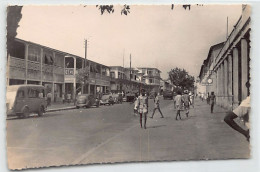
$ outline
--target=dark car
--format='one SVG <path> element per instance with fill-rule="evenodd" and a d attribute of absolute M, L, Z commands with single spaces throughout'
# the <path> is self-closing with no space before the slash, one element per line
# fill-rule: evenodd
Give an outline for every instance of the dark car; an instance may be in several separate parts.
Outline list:
<path fill-rule="evenodd" d="M 100 104 L 103 105 L 114 105 L 114 103 L 115 103 L 113 98 L 112 95 L 103 95 L 100 101 Z"/>
<path fill-rule="evenodd" d="M 133 102 L 136 96 L 137 95 L 133 92 L 128 92 L 126 95 L 126 101 L 129 102 Z"/>
<path fill-rule="evenodd" d="M 163 92 L 163 98 L 166 99 L 173 99 L 174 96 L 172 91 L 166 90 L 164 91 Z"/>
<path fill-rule="evenodd" d="M 75 104 L 77 108 L 84 107 L 89 107 L 94 106 L 99 107 L 99 99 L 94 97 L 93 95 L 87 94 L 81 94 L 83 95 L 78 95 L 76 99 L 76 103 Z"/>
<path fill-rule="evenodd" d="M 119 94 L 113 94 L 112 96 L 114 100 L 115 103 L 120 103 L 120 105 L 123 101 L 123 97 L 121 93 L 117 93 Z"/>

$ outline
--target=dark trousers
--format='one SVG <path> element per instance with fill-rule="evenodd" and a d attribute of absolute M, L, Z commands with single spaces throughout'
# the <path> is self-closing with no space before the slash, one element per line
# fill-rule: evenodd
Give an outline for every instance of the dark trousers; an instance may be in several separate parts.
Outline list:
<path fill-rule="evenodd" d="M 139 113 L 140 115 L 140 125 L 142 129 L 142 117 L 144 114 L 144 128 L 146 129 L 147 113 Z"/>
<path fill-rule="evenodd" d="M 164 117 L 161 111 L 159 106 L 156 108 L 154 108 L 152 116 L 152 119 L 156 110 L 157 108 L 160 113 L 162 118 Z"/>
<path fill-rule="evenodd" d="M 214 103 L 211 103 L 211 113 L 213 113 L 214 105 Z"/>
<path fill-rule="evenodd" d="M 181 118 L 180 111 L 182 110 L 177 110 L 176 119 L 177 120 L 178 115 L 181 120 Z"/>

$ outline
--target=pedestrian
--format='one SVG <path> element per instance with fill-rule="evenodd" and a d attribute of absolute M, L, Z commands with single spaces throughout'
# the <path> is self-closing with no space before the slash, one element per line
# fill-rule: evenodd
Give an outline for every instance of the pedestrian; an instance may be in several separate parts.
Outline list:
<path fill-rule="evenodd" d="M 182 108 L 182 103 L 183 103 L 182 99 L 181 90 L 180 92 L 178 89 L 177 94 L 174 99 L 175 108 L 177 109 L 176 120 L 178 120 L 177 118 L 179 115 L 180 120 L 181 118 L 180 112 Z"/>
<path fill-rule="evenodd" d="M 189 112 L 190 98 L 188 94 L 188 90 L 186 90 L 185 89 L 184 94 L 182 97 L 184 106 L 184 110 L 186 111 L 186 116 L 188 117 Z"/>
<path fill-rule="evenodd" d="M 138 95 L 135 96 L 134 107 L 134 116 L 137 116 L 138 112 L 138 107 L 139 109 L 138 104 Z"/>
<path fill-rule="evenodd" d="M 215 92 L 211 92 L 210 99 L 209 97 L 210 101 L 211 109 L 211 113 L 213 113 L 214 107 L 214 105 L 216 101 L 216 97 L 214 93 Z"/>
<path fill-rule="evenodd" d="M 250 101 L 250 96 L 249 96 L 245 99 L 244 99 L 238 107 L 232 111 L 228 112 L 224 119 L 225 122 L 232 128 L 245 136 L 248 142 L 250 140 L 249 123 L 249 116 L 251 108 Z M 243 119 L 246 124 L 247 128 L 246 130 L 241 127 L 233 120 L 239 117 Z M 246 87 L 249 88 L 250 86 L 249 80 L 246 84 Z"/>
<path fill-rule="evenodd" d="M 69 92 L 67 95 L 67 100 L 69 104 L 71 101 L 71 94 Z"/>
<path fill-rule="evenodd" d="M 146 129 L 146 125 L 148 110 L 148 97 L 146 96 L 144 88 L 143 90 L 142 88 L 141 93 L 137 100 L 138 102 L 137 101 L 138 107 L 138 112 L 140 116 L 140 125 L 142 129 L 142 117 L 144 117 L 144 129 Z"/>
<path fill-rule="evenodd" d="M 158 108 L 159 113 L 160 111 L 161 117 L 161 118 L 165 118 L 164 117 L 160 109 L 159 98 L 157 93 L 155 91 L 154 95 L 155 99 L 154 97 L 154 107 L 152 116 L 149 118 L 153 118 L 155 112 Z"/>
<path fill-rule="evenodd" d="M 52 95 L 50 91 L 47 95 L 47 106 L 50 106 L 51 105 L 51 101 Z"/>
<path fill-rule="evenodd" d="M 192 92 L 190 95 L 190 106 L 191 104 L 194 109 L 194 94 Z"/>
<path fill-rule="evenodd" d="M 210 104 L 210 96 L 208 91 L 206 99 L 207 100 L 207 104 Z"/>

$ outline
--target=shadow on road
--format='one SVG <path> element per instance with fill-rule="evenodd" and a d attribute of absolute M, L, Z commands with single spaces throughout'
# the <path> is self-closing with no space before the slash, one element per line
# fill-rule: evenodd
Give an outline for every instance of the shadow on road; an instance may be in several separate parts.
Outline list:
<path fill-rule="evenodd" d="M 23 120 L 35 118 L 40 118 L 53 117 L 63 115 L 65 114 L 44 114 L 44 115 L 39 117 L 38 115 L 32 115 L 27 118 L 19 117 L 10 117 L 5 120 Z"/>
<path fill-rule="evenodd" d="M 157 128 L 167 126 L 165 125 L 156 125 L 158 126 L 153 126 L 147 127 L 147 129 L 150 128 Z"/>

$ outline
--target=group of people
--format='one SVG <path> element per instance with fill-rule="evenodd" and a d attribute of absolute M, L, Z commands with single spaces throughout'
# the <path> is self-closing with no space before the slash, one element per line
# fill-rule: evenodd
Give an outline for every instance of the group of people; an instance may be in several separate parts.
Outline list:
<path fill-rule="evenodd" d="M 134 112 L 136 114 L 138 113 L 140 116 L 140 127 L 146 129 L 146 125 L 148 110 L 148 98 L 147 94 L 146 94 L 144 89 L 142 89 L 141 92 L 140 96 L 139 96 L 135 99 Z M 160 109 L 160 106 L 158 94 L 155 91 L 154 96 L 154 107 L 153 111 L 152 116 L 149 117 L 152 118 L 153 118 L 154 115 L 156 110 L 158 110 L 160 112 L 161 116 L 161 118 L 165 118 L 164 117 Z M 143 117 L 144 119 L 144 126 L 143 123 Z"/>
<path fill-rule="evenodd" d="M 249 129 L 246 130 L 239 126 L 234 120 L 234 119 L 238 117 L 241 118 L 248 123 L 249 119 L 249 114 L 251 109 L 250 102 L 250 97 L 249 95 L 246 99 L 241 102 L 239 106 L 232 111 L 228 112 L 225 117 L 224 120 L 230 127 L 237 131 L 245 136 L 248 141 L 249 141 L 250 136 Z M 188 93 L 188 90 L 185 90 L 183 96 L 180 90 L 179 92 L 178 90 L 177 94 L 174 99 L 174 104 L 175 108 L 177 111 L 175 119 L 178 120 L 178 116 L 181 120 L 181 116 L 180 112 L 184 109 L 187 118 L 189 115 L 189 110 L 190 106 L 194 106 L 194 95 Z M 148 110 L 148 97 L 144 90 L 141 90 L 141 94 L 137 97 L 135 101 L 134 112 L 139 114 L 140 116 L 140 127 L 146 129 L 146 125 Z M 165 118 L 164 117 L 161 111 L 160 106 L 159 98 L 157 93 L 155 93 L 154 100 L 154 107 L 152 115 L 149 117 L 152 119 L 157 109 L 161 113 L 161 118 Z M 212 114 L 214 110 L 214 106 L 216 102 L 216 96 L 213 91 L 209 96 L 209 103 L 211 108 L 211 112 Z M 249 88 L 250 84 L 247 82 L 245 87 Z M 144 117 L 144 122 L 143 120 Z"/>

